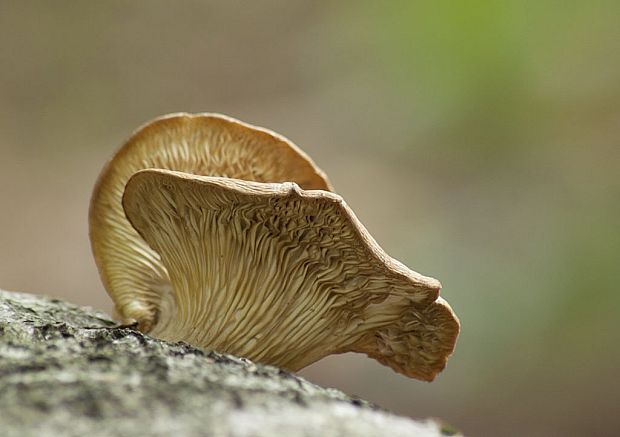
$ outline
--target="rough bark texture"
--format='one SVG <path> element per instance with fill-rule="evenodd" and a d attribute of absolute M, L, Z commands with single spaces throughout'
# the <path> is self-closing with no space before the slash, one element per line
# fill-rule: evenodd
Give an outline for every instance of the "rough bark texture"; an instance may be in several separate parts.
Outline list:
<path fill-rule="evenodd" d="M 199 350 L 183 343 L 169 343 L 151 338 L 131 329 L 119 327 L 105 314 L 71 305 L 62 301 L 0 290 L 0 429 L 3 436 L 111 435 L 118 436 L 279 436 L 432 436 L 451 435 L 449 431 L 430 421 L 418 422 L 382 411 L 366 402 L 352 398 L 336 390 L 318 387 L 297 376 L 273 367 L 255 364 L 245 359 Z"/>

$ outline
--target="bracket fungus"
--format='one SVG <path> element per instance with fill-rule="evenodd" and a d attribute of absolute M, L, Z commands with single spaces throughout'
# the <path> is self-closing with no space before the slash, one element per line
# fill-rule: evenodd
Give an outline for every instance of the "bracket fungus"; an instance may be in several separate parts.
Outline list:
<path fill-rule="evenodd" d="M 340 196 L 334 193 L 326 175 L 295 145 L 279 135 L 224 116 L 212 114 L 173 114 L 152 121 L 135 132 L 103 169 L 92 196 L 89 217 L 91 245 L 102 280 L 115 303 L 118 314 L 125 322 L 137 322 L 140 330 L 168 341 L 182 340 L 199 347 L 231 353 L 296 371 L 332 353 L 362 352 L 406 376 L 431 381 L 444 367 L 458 336 L 459 322 L 447 303 L 439 297 L 440 283 L 411 270 L 384 253 Z"/>

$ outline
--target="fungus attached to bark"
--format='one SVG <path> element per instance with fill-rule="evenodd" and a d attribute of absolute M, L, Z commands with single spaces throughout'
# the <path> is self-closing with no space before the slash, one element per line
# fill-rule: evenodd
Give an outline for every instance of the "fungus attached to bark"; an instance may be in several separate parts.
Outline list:
<path fill-rule="evenodd" d="M 137 131 L 103 170 L 92 198 L 90 215 L 91 243 L 103 281 L 124 321 L 137 320 L 139 327 L 157 337 L 231 353 L 292 370 L 299 369 L 327 355 L 351 351 L 362 352 L 407 376 L 431 381 L 443 368 L 453 349 L 459 329 L 458 321 L 447 303 L 438 297 L 440 283 L 410 270 L 383 252 L 339 195 L 330 192 L 330 185 L 323 173 L 294 145 L 276 134 L 218 115 L 178 115 L 159 119 Z"/>

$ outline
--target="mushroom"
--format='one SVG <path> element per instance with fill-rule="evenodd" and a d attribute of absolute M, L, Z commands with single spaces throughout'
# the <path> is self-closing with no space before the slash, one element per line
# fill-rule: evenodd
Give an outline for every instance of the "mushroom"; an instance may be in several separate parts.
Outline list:
<path fill-rule="evenodd" d="M 127 323 L 137 322 L 140 329 L 147 332 L 155 325 L 159 312 L 168 313 L 164 308 L 174 300 L 166 268 L 161 262 L 159 254 L 152 250 L 127 221 L 121 202 L 126 183 L 133 174 L 142 169 L 149 168 L 171 169 L 196 174 L 210 175 L 266 182 L 278 182 L 293 181 L 307 189 L 331 190 L 331 185 L 323 173 L 306 154 L 285 138 L 267 130 L 248 125 L 232 118 L 215 114 L 172 114 L 155 119 L 139 128 L 104 167 L 96 183 L 91 199 L 89 215 L 90 240 L 94 256 L 103 284 L 115 303 L 117 314 Z"/>
<path fill-rule="evenodd" d="M 330 191 L 332 185 L 314 163 L 292 143 L 276 134 L 219 115 L 207 114 L 193 115 L 179 114 L 158 119 L 138 130 L 105 167 L 94 191 L 90 212 L 90 232 L 94 255 L 104 284 L 122 320 L 138 322 L 139 329 L 166 340 L 187 342 L 196 346 L 235 354 L 296 371 L 332 353 L 361 352 L 405 375 L 431 381 L 444 367 L 458 336 L 459 322 L 447 303 L 439 297 L 440 281 L 418 274 L 385 254 L 340 196 Z"/>

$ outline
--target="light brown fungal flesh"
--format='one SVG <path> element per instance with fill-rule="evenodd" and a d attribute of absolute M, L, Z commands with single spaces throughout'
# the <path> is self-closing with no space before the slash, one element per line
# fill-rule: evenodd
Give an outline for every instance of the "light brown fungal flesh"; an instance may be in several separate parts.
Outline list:
<path fill-rule="evenodd" d="M 331 353 L 362 352 L 402 374 L 431 381 L 444 367 L 454 348 L 460 323 L 446 302 L 438 296 L 441 285 L 437 280 L 420 275 L 387 255 L 376 243 L 338 194 L 334 194 L 324 173 L 297 147 L 278 134 L 222 116 L 211 114 L 176 114 L 155 120 L 137 131 L 104 168 L 93 193 L 89 217 L 92 248 L 105 288 L 114 300 L 118 314 L 126 322 L 137 321 L 140 329 L 162 339 L 185 341 L 199 347 L 232 353 L 295 371 Z"/>
<path fill-rule="evenodd" d="M 351 351 L 363 352 L 405 375 L 430 380 L 444 367 L 458 334 L 458 324 L 449 306 L 438 298 L 440 282 L 416 273 L 389 257 L 375 242 L 339 195 L 324 191 L 306 191 L 291 183 L 260 183 L 220 177 L 202 177 L 163 170 L 144 170 L 134 175 L 127 185 L 122 203 L 128 219 L 152 249 L 159 253 L 170 277 L 174 298 L 153 329 L 152 335 L 173 341 L 182 340 L 199 346 L 213 348 L 293 370 L 300 369 L 329 354 Z"/>

